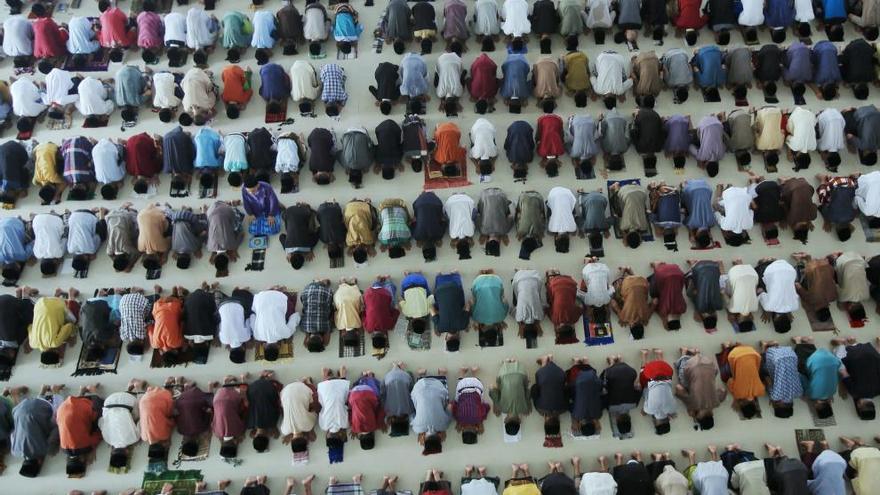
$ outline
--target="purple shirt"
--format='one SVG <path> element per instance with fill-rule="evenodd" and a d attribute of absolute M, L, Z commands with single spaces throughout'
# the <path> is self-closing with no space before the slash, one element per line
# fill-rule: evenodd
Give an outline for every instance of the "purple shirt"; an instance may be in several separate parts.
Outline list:
<path fill-rule="evenodd" d="M 211 395 L 201 391 L 198 387 L 192 387 L 183 391 L 175 400 L 175 407 L 177 415 L 176 420 L 177 429 L 180 434 L 186 437 L 198 436 L 209 429 L 211 418 Z"/>
<path fill-rule="evenodd" d="M 280 215 L 280 205 L 276 195 L 271 185 L 265 182 L 259 182 L 257 188 L 256 192 L 252 193 L 245 187 L 242 188 L 242 196 L 243 206 L 247 214 L 257 217 Z"/>
<path fill-rule="evenodd" d="M 715 115 L 709 115 L 702 118 L 697 125 L 697 132 L 699 137 L 700 147 L 692 145 L 690 147 L 691 154 L 699 161 L 720 161 L 723 157 L 726 151 L 726 146 L 724 142 L 724 132 L 722 124 Z"/>
<path fill-rule="evenodd" d="M 235 386 L 224 386 L 215 393 L 213 400 L 213 406 L 214 412 L 212 426 L 213 433 L 217 438 L 238 437 L 244 434 L 246 430 L 246 426 L 245 419 L 247 410 L 244 397 Z"/>
<path fill-rule="evenodd" d="M 796 82 L 805 83 L 811 81 L 813 77 L 813 71 L 810 48 L 809 48 L 799 41 L 794 41 L 785 52 L 785 62 L 784 79 L 789 82 Z"/>
<path fill-rule="evenodd" d="M 668 153 L 679 153 L 688 151 L 690 146 L 689 123 L 688 118 L 682 115 L 673 115 L 668 118 L 665 123 L 666 139 L 664 146 L 664 150 Z"/>
<path fill-rule="evenodd" d="M 163 46 L 164 34 L 164 26 L 162 18 L 156 12 L 141 12 L 137 17 L 137 31 L 138 35 L 137 42 L 138 47 L 143 48 L 155 48 Z"/>

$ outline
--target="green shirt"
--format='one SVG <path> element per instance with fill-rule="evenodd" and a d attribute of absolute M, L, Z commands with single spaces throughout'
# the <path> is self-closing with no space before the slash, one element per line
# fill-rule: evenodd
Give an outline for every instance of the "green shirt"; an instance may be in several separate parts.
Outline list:
<path fill-rule="evenodd" d="M 232 48 L 245 48 L 249 46 L 251 41 L 251 34 L 253 30 L 250 20 L 244 14 L 235 11 L 231 11 L 224 15 L 222 22 L 223 28 L 222 46 L 227 49 Z"/>
<path fill-rule="evenodd" d="M 520 416 L 528 413 L 530 409 L 528 397 L 528 378 L 522 365 L 517 362 L 504 362 L 501 367 L 496 382 L 497 388 L 493 388 L 490 392 L 490 397 L 504 414 Z"/>

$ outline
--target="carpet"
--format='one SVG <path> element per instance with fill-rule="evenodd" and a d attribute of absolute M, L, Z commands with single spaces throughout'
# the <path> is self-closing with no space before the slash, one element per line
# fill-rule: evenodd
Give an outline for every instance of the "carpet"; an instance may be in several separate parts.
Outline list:
<path fill-rule="evenodd" d="M 197 483 L 204 480 L 200 470 L 168 470 L 161 473 L 145 473 L 141 487 L 148 494 L 159 493 L 165 483 L 169 483 L 174 487 L 169 495 L 192 495 L 195 491 Z"/>
<path fill-rule="evenodd" d="M 458 176 L 444 176 L 442 172 L 442 165 L 424 155 L 422 159 L 428 162 L 424 167 L 424 174 L 425 178 L 424 185 L 424 190 L 464 187 L 472 184 L 468 179 L 468 165 L 466 155 L 464 152 L 458 162 L 460 173 Z"/>
<path fill-rule="evenodd" d="M 11 363 L 8 365 L 4 365 L 0 366 L 0 381 L 8 381 L 10 378 L 17 359 L 18 353 L 18 349 L 13 349 L 12 352 Z"/>
<path fill-rule="evenodd" d="M 62 68 L 67 71 L 76 72 L 107 72 L 110 62 L 109 58 L 110 50 L 103 48 L 101 48 L 96 52 L 87 57 L 86 63 L 79 65 L 74 64 L 74 55 L 68 55 L 63 64 Z"/>
<path fill-rule="evenodd" d="M 825 332 L 832 331 L 835 335 L 839 333 L 833 320 L 833 316 L 824 322 L 818 320 L 814 311 L 804 305 L 804 310 L 807 316 L 808 321 L 813 332 Z"/>
<path fill-rule="evenodd" d="M 865 234 L 866 242 L 876 242 L 880 241 L 880 229 L 875 229 L 870 227 L 868 223 L 868 218 L 864 215 L 859 215 L 859 222 L 861 225 Z"/>
<path fill-rule="evenodd" d="M 91 119 L 84 119 L 82 126 L 84 128 L 100 128 L 107 127 L 110 119 L 110 115 L 99 115 L 95 116 L 92 122 Z"/>
<path fill-rule="evenodd" d="M 279 357 L 275 362 L 283 360 L 292 360 L 294 356 L 294 351 L 292 341 L 288 339 L 277 342 L 279 349 Z M 255 361 L 265 361 L 265 344 L 261 342 L 256 344 L 255 353 Z"/>
<path fill-rule="evenodd" d="M 121 341 L 118 341 L 114 344 L 106 349 L 101 359 L 94 361 L 88 361 L 86 358 L 86 346 L 82 345 L 75 371 L 71 376 L 95 376 L 107 373 L 111 373 L 115 374 L 118 366 L 122 345 Z"/>
<path fill-rule="evenodd" d="M 371 354 L 374 358 L 382 360 L 388 353 L 390 349 L 390 335 L 386 332 L 386 342 L 384 346 L 379 348 L 371 346 Z"/>
<path fill-rule="evenodd" d="M 359 329 L 353 331 L 357 333 L 358 341 L 356 345 L 346 345 L 342 335 L 344 331 L 340 331 L 338 336 L 339 346 L 339 357 L 344 358 L 359 357 L 364 355 L 365 351 L 365 341 L 364 330 Z"/>
<path fill-rule="evenodd" d="M 585 342 L 586 346 L 596 346 L 612 344 L 614 343 L 614 338 L 612 326 L 610 322 L 600 323 L 589 322 L 585 311 L 583 318 L 585 333 Z M 611 314 L 606 305 L 606 313 L 610 315 Z"/>
<path fill-rule="evenodd" d="M 504 345 L 504 336 L 503 329 L 498 329 L 498 330 L 494 339 L 487 338 L 484 336 L 482 331 L 478 332 L 478 344 L 480 348 L 487 347 L 500 347 Z"/>
<path fill-rule="evenodd" d="M 121 467 L 114 467 L 110 465 L 108 459 L 108 472 L 114 474 L 126 474 L 130 472 L 131 466 L 131 456 L 130 452 L 127 452 L 126 459 L 126 464 Z"/>
<path fill-rule="evenodd" d="M 405 334 L 405 338 L 408 345 L 412 350 L 430 350 L 432 337 L 429 329 L 426 329 L 423 333 L 419 334 L 412 331 L 410 327 L 408 327 Z"/>
<path fill-rule="evenodd" d="M 154 349 L 150 363 L 150 368 L 168 368 L 180 366 L 187 366 L 193 359 L 193 355 L 191 349 L 186 349 L 178 352 L 178 358 L 176 364 L 168 366 L 163 363 L 162 354 L 158 349 Z"/>
<path fill-rule="evenodd" d="M 175 198 L 188 197 L 190 193 L 190 189 L 191 185 L 190 182 L 185 182 L 185 186 L 182 188 L 177 188 L 173 186 L 177 185 L 172 181 L 169 185 L 169 196 Z"/>
<path fill-rule="evenodd" d="M 46 122 L 49 130 L 66 130 L 72 128 L 72 115 L 65 113 L 63 118 L 57 119 L 51 117 L 47 117 Z"/>
<path fill-rule="evenodd" d="M 265 118 L 265 123 L 269 124 L 283 122 L 287 119 L 287 105 L 286 101 L 281 103 L 281 108 L 278 112 L 274 113 L 270 113 L 266 109 Z"/>
<path fill-rule="evenodd" d="M 198 437 L 199 448 L 197 454 L 193 456 L 185 456 L 179 448 L 177 457 L 173 464 L 174 467 L 179 467 L 184 462 L 197 462 L 207 460 L 209 454 L 213 435 L 211 431 L 207 431 Z"/>
<path fill-rule="evenodd" d="M 616 183 L 620 185 L 621 187 L 630 184 L 635 184 L 640 185 L 641 183 L 640 179 L 624 179 L 620 180 L 608 180 L 606 183 L 606 188 L 609 199 L 611 196 L 609 187 Z M 612 217 L 612 225 L 615 238 L 622 239 L 623 237 L 622 233 L 619 228 L 617 217 Z M 650 242 L 654 241 L 654 237 L 650 227 L 642 233 L 643 242 Z"/>
<path fill-rule="evenodd" d="M 795 429 L 795 434 L 796 444 L 798 448 L 799 454 L 803 455 L 805 452 L 799 442 L 806 441 L 813 441 L 818 444 L 826 439 L 823 429 L 816 429 Z"/>
<path fill-rule="evenodd" d="M 810 401 L 806 401 L 811 415 L 814 426 L 818 428 L 829 427 L 838 425 L 834 416 L 835 415 L 825 418 L 819 418 L 817 414 L 814 406 L 814 402 Z"/>

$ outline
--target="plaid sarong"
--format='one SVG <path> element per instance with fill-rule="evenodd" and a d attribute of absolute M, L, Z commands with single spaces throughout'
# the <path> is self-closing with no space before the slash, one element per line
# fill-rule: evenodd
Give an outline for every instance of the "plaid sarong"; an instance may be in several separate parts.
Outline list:
<path fill-rule="evenodd" d="M 330 495 L 364 495 L 364 490 L 360 484 L 352 483 L 338 483 L 328 486 L 325 491 L 325 494 Z"/>
<path fill-rule="evenodd" d="M 365 352 L 365 338 L 363 330 L 354 330 L 358 336 L 358 344 L 353 346 L 345 345 L 344 339 L 341 331 L 339 335 L 339 358 L 358 357 L 363 356 Z"/>
<path fill-rule="evenodd" d="M 278 234 L 282 227 L 281 215 L 279 214 L 275 216 L 275 221 L 274 226 L 270 226 L 266 216 L 262 216 L 257 218 L 249 224 L 248 231 L 250 235 L 257 236 L 265 236 Z"/>

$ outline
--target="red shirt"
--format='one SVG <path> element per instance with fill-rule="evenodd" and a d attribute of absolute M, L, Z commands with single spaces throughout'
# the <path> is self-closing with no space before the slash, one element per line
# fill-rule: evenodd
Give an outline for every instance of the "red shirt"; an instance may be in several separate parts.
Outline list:
<path fill-rule="evenodd" d="M 250 85 L 250 74 L 246 73 L 242 68 L 236 65 L 229 65 L 222 70 L 221 77 L 223 84 L 223 89 L 221 97 L 224 103 L 235 103 L 244 104 L 250 101 L 253 92 L 251 88 L 245 89 L 245 84 Z"/>
<path fill-rule="evenodd" d="M 392 306 L 392 299 L 388 290 L 380 287 L 371 287 L 364 292 L 365 315 L 363 323 L 364 328 L 367 332 L 384 331 L 391 330 L 395 325 L 399 315 L 399 310 Z"/>
<path fill-rule="evenodd" d="M 561 117 L 553 114 L 547 114 L 540 116 L 537 122 L 536 138 L 538 155 L 542 157 L 554 156 L 559 157 L 565 154 L 563 131 L 563 123 Z"/>
<path fill-rule="evenodd" d="M 483 53 L 475 59 L 470 68 L 471 76 L 468 89 L 472 97 L 478 99 L 489 99 L 494 98 L 498 90 L 497 69 L 496 63 L 484 53 Z"/>
<path fill-rule="evenodd" d="M 550 318 L 554 325 L 574 325 L 579 321 L 582 315 L 582 308 L 578 305 L 576 300 L 577 290 L 577 285 L 572 277 L 565 275 L 558 275 L 550 278 L 547 284 L 547 290 L 548 302 L 550 309 Z"/>
<path fill-rule="evenodd" d="M 349 392 L 348 401 L 350 409 L 350 417 L 351 431 L 356 434 L 363 433 L 369 433 L 378 430 L 384 421 L 384 410 L 375 392 L 367 386 L 356 387 Z"/>
<path fill-rule="evenodd" d="M 137 34 L 133 29 L 130 33 L 128 27 L 129 18 L 118 7 L 112 7 L 104 11 L 100 16 L 100 21 L 101 29 L 99 33 L 99 41 L 102 47 L 114 47 L 118 46 L 125 47 L 131 46 L 135 42 Z"/>
<path fill-rule="evenodd" d="M 685 278 L 683 273 L 677 264 L 667 263 L 661 263 L 655 267 L 652 285 L 658 299 L 657 313 L 663 316 L 672 314 L 679 315 L 683 314 L 687 308 L 687 304 L 684 298 L 683 291 L 685 283 Z"/>
<path fill-rule="evenodd" d="M 71 450 L 95 447 L 100 443 L 102 438 L 99 430 L 94 427 L 99 415 L 93 406 L 93 401 L 87 397 L 75 397 L 71 396 L 64 400 L 56 412 L 56 417 L 59 433 L 61 448 Z"/>
<path fill-rule="evenodd" d="M 58 57 L 67 55 L 66 42 L 68 36 L 67 32 L 63 30 L 50 18 L 39 18 L 33 22 L 34 40 L 34 47 L 33 54 L 35 58 L 43 58 Z"/>
<path fill-rule="evenodd" d="M 128 175 L 137 176 L 151 177 L 161 172 L 163 165 L 159 150 L 153 138 L 146 133 L 140 133 L 129 138 L 126 142 L 126 168 Z"/>
<path fill-rule="evenodd" d="M 673 368 L 667 362 L 660 360 L 655 360 L 647 363 L 642 370 L 639 378 L 642 389 L 646 388 L 648 383 L 660 377 L 671 379 L 673 375 Z"/>
<path fill-rule="evenodd" d="M 679 15 L 674 21 L 675 26 L 680 29 L 699 29 L 706 25 L 708 18 L 700 12 L 702 0 L 678 0 Z"/>

